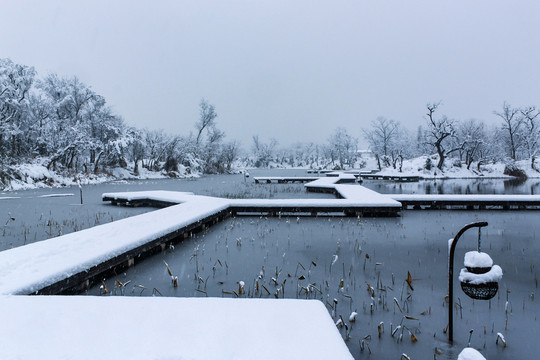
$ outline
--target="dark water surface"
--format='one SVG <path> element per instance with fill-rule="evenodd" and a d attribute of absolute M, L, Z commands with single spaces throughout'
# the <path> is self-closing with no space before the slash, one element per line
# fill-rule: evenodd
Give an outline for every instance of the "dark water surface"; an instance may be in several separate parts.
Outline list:
<path fill-rule="evenodd" d="M 522 195 L 540 194 L 540 179 L 530 179 L 526 180 L 510 179 L 447 179 L 445 180 L 424 180 L 417 182 L 405 183 L 376 180 L 366 180 L 363 185 L 373 190 L 381 193 L 428 194 L 524 194 Z"/>
<path fill-rule="evenodd" d="M 195 179 L 169 179 L 125 181 L 83 186 L 83 205 L 80 204 L 80 193 L 78 187 L 48 188 L 0 193 L 0 251 L 53 237 L 153 210 L 149 208 L 129 208 L 112 206 L 101 201 L 101 194 L 108 192 L 117 192 L 155 190 L 190 191 L 196 194 L 232 198 L 333 198 L 332 194 L 306 193 L 303 184 L 254 184 L 253 176 L 258 174 L 267 175 L 268 171 L 253 170 L 251 176 L 246 179 L 241 175 L 210 175 Z M 271 173 L 272 176 L 305 176 L 305 170 L 276 170 Z"/>
<path fill-rule="evenodd" d="M 222 222 L 167 251 L 140 262 L 123 274 L 89 290 L 88 294 L 106 296 L 167 296 L 212 297 L 315 298 L 324 302 L 336 322 L 342 316 L 351 330 L 347 344 L 355 358 L 368 358 L 370 348 L 373 358 L 398 358 L 404 352 L 414 359 L 434 359 L 435 348 L 442 352 L 437 359 L 456 359 L 459 352 L 468 342 L 469 330 L 473 330 L 471 346 L 479 349 L 489 359 L 507 359 L 530 358 L 540 350 L 538 342 L 528 340 L 540 335 L 538 291 L 538 262 L 540 225 L 537 212 L 468 211 L 406 211 L 400 218 L 295 218 L 240 217 Z M 461 290 L 457 278 L 465 251 L 476 250 L 477 230 L 471 230 L 461 238 L 456 254 L 455 301 L 461 308 L 456 307 L 454 331 L 456 346 L 450 347 L 443 332 L 447 322 L 447 241 L 464 225 L 474 221 L 487 221 L 491 224 L 482 232 L 483 248 L 504 271 L 499 294 L 490 302 L 470 300 Z M 508 346 L 495 345 L 498 331 L 505 336 Z M 174 287 L 164 262 L 178 278 L 178 287 Z M 358 319 L 353 325 L 347 319 L 352 311 L 358 312 Z M 414 279 L 412 291 L 405 282 L 408 271 Z M 398 332 L 392 338 L 390 330 L 401 324 L 407 326 Z M 378 326 L 383 321 L 384 332 L 378 337 Z M 239 281 L 246 283 L 242 295 L 239 291 Z M 409 331 L 419 339 L 413 344 Z M 340 328 L 343 337 L 347 338 L 347 330 Z M 361 342 L 366 336 L 364 347 L 361 352 Z M 405 314 L 419 320 L 405 319 Z"/>

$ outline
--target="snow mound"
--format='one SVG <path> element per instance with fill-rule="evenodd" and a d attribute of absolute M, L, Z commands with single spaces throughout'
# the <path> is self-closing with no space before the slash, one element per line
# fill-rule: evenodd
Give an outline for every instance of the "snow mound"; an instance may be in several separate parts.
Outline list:
<path fill-rule="evenodd" d="M 488 268 L 492 266 L 493 262 L 490 256 L 486 253 L 475 251 L 470 251 L 465 254 L 464 261 L 464 267 L 475 268 L 473 267 L 480 268 Z"/>
<path fill-rule="evenodd" d="M 460 353 L 457 360 L 486 360 L 486 359 L 481 353 L 476 350 L 472 348 L 468 347 L 469 348 L 464 348 Z"/>
<path fill-rule="evenodd" d="M 469 272 L 466 268 L 462 268 L 460 272 L 459 279 L 460 282 L 464 282 L 476 285 L 485 284 L 491 282 L 498 282 L 502 278 L 503 274 L 502 270 L 499 265 L 494 265 L 489 272 L 482 274 L 476 274 Z"/>

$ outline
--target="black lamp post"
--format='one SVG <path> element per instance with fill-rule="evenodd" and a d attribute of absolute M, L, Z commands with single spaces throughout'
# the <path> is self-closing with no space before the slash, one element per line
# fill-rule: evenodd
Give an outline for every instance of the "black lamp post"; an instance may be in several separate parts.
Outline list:
<path fill-rule="evenodd" d="M 477 223 L 472 223 L 465 226 L 460 230 L 454 238 L 450 246 L 449 255 L 449 293 L 448 291 L 449 299 L 449 307 L 448 312 L 449 322 L 448 326 L 449 336 L 449 341 L 453 343 L 453 273 L 454 255 L 456 246 L 459 239 L 463 234 L 466 231 L 471 228 L 479 228 L 487 226 L 489 224 L 486 222 L 475 222 Z"/>

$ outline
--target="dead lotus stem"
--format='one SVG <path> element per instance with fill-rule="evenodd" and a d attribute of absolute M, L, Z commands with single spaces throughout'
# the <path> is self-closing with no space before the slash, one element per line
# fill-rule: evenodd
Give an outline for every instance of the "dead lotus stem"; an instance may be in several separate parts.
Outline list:
<path fill-rule="evenodd" d="M 197 291 L 203 293 L 207 296 L 208 296 L 208 293 L 206 291 L 198 289 L 194 289 Z"/>
<path fill-rule="evenodd" d="M 394 297 L 393 300 L 394 302 L 397 306 L 400 312 L 400 313 L 404 313 L 403 312 L 399 303 L 396 297 Z"/>
<path fill-rule="evenodd" d="M 496 345 L 497 344 L 498 344 L 499 339 L 503 345 L 503 347 L 506 347 L 507 345 L 504 337 L 501 333 L 497 333 Z"/>
<path fill-rule="evenodd" d="M 109 292 L 106 285 L 104 281 L 102 279 L 102 286 L 105 294 L 107 294 Z"/>
<path fill-rule="evenodd" d="M 173 275 L 171 270 L 168 264 L 166 264 L 168 263 L 164 261 L 164 263 L 167 269 L 169 276 L 171 276 L 172 278 Z"/>
<path fill-rule="evenodd" d="M 163 295 L 158 289 L 154 287 L 153 290 L 152 294 L 153 296 L 156 292 L 157 293 L 161 296 L 163 296 Z"/>

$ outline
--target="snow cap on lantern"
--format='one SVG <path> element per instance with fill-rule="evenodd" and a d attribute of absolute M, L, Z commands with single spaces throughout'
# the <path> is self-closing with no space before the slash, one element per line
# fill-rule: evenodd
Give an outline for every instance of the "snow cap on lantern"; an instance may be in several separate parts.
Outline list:
<path fill-rule="evenodd" d="M 493 265 L 493 262 L 491 258 L 488 254 L 477 251 L 472 251 L 465 254 L 464 262 L 465 268 L 461 269 L 459 277 L 462 289 L 468 296 L 474 299 L 488 300 L 494 297 L 498 289 L 498 283 L 502 277 L 503 273 L 499 265 Z"/>

